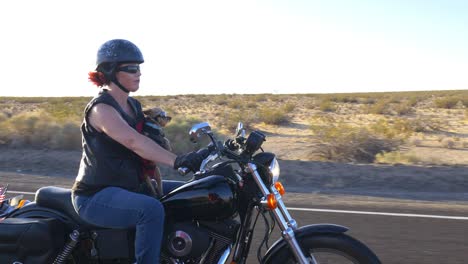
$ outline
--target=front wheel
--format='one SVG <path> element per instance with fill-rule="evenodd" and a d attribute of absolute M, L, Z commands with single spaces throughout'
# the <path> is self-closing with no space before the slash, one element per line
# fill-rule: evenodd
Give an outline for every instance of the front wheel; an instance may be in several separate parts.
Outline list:
<path fill-rule="evenodd" d="M 321 234 L 306 236 L 299 239 L 299 242 L 306 257 L 314 258 L 317 264 L 331 263 L 336 264 L 376 264 L 381 263 L 376 255 L 365 245 L 359 241 L 345 234 L 339 233 L 341 234 Z M 281 249 L 276 255 L 271 263 L 283 263 L 293 264 L 298 263 L 287 246 Z"/>

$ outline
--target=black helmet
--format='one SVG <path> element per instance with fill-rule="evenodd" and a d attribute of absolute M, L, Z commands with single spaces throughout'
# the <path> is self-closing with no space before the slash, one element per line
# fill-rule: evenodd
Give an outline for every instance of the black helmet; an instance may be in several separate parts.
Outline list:
<path fill-rule="evenodd" d="M 130 62 L 143 63 L 144 61 L 143 56 L 140 50 L 136 45 L 131 42 L 127 40 L 121 39 L 114 39 L 108 41 L 101 45 L 98 51 L 96 65 L 98 66 L 104 63 L 109 63 L 118 64 L 126 62 Z"/>
<path fill-rule="evenodd" d="M 143 63 L 144 61 L 142 54 L 138 47 L 130 41 L 122 39 L 114 39 L 108 41 L 101 45 L 97 53 L 97 60 L 96 62 L 97 66 L 96 70 L 103 73 L 107 80 L 114 82 L 117 86 L 125 92 L 129 94 L 129 90 L 122 85 L 120 83 L 116 78 L 115 73 L 118 65 L 124 63 Z"/>

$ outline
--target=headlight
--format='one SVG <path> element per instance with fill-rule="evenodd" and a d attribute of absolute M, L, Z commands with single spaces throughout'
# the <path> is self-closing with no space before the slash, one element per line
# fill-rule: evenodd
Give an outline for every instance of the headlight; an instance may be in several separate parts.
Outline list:
<path fill-rule="evenodd" d="M 272 175 L 272 184 L 273 184 L 278 181 L 280 173 L 280 167 L 278 162 L 276 158 L 276 156 L 271 162 L 269 166 L 269 169 Z"/>

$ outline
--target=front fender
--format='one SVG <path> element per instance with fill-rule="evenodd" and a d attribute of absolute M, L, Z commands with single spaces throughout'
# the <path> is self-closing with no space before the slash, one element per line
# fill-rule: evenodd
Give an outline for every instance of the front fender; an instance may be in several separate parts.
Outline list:
<path fill-rule="evenodd" d="M 298 228 L 295 232 L 296 239 L 300 239 L 302 237 L 312 235 L 328 233 L 343 233 L 349 230 L 348 228 L 343 226 L 331 224 L 312 224 L 314 225 L 309 225 Z M 263 258 L 261 263 L 271 263 L 270 261 L 274 259 L 277 253 L 278 253 L 285 247 L 289 246 L 286 241 L 282 238 L 278 239 L 268 250 Z"/>

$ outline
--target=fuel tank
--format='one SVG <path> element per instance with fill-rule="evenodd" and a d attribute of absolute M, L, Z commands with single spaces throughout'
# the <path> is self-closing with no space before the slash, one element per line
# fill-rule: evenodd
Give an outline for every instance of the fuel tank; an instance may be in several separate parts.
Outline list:
<path fill-rule="evenodd" d="M 217 175 L 213 175 L 192 181 L 178 188 L 161 198 L 161 201 L 165 208 L 166 216 L 175 220 L 189 220 L 193 219 L 200 220 L 222 220 L 233 216 L 236 212 L 236 200 L 232 188 L 226 179 L 222 176 Z"/>

